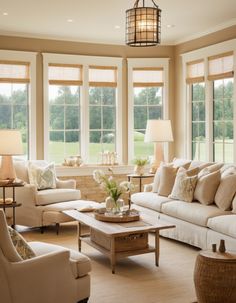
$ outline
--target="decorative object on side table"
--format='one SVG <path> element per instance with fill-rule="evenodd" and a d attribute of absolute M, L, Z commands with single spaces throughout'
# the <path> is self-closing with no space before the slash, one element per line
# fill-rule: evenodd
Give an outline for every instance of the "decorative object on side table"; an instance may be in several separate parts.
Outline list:
<path fill-rule="evenodd" d="M 216 244 L 212 244 L 212 251 L 201 251 L 197 257 L 195 265 L 194 274 L 194 280 L 197 298 L 197 303 L 214 303 L 218 302 L 231 303 L 236 303 L 236 253 L 226 252 L 224 240 L 221 239 L 218 252 L 216 249 Z"/>
<path fill-rule="evenodd" d="M 138 175 L 143 175 L 145 172 L 145 167 L 149 162 L 147 158 L 135 158 L 137 159 L 133 159 L 135 160 L 133 161 L 135 165 L 134 169 L 134 173 Z"/>
<path fill-rule="evenodd" d="M 95 170 L 93 173 L 93 177 L 96 182 L 99 183 L 102 189 L 110 196 L 106 198 L 106 210 L 108 213 L 119 214 L 121 210 L 121 209 L 124 205 L 124 202 L 122 198 L 121 200 L 121 195 L 125 193 L 128 193 L 134 189 L 134 185 L 130 182 L 126 181 L 124 181 L 119 184 L 117 182 L 114 178 L 112 169 L 110 168 L 108 169 L 111 174 L 112 175 L 106 176 L 105 173 L 101 170 Z"/>

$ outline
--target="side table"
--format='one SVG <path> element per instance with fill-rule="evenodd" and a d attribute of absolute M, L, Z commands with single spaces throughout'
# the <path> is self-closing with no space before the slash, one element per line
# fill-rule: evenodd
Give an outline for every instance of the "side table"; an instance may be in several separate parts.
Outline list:
<path fill-rule="evenodd" d="M 139 175 L 135 174 L 128 174 L 127 177 L 129 182 L 130 182 L 132 178 L 137 179 L 139 179 L 139 192 L 143 191 L 142 190 L 142 180 L 147 178 L 151 178 L 154 177 L 154 174 L 152 174 L 148 173 L 148 174 Z M 129 207 L 130 209 L 131 202 L 130 197 L 130 193 L 129 196 L 129 200 L 128 198 L 129 203 Z"/>
<path fill-rule="evenodd" d="M 10 183 L 6 184 L 3 184 L 5 185 L 0 184 L 0 188 L 2 188 L 2 190 L 3 196 L 2 194 L 3 199 L 3 203 L 0 203 L 0 208 L 3 208 L 4 211 L 4 213 L 7 208 L 12 208 L 13 219 L 12 226 L 14 229 L 15 227 L 15 209 L 16 207 L 20 207 L 22 205 L 21 203 L 17 203 L 15 197 L 15 188 L 24 186 L 24 184 L 22 183 Z M 6 189 L 8 188 L 12 188 L 12 203 L 6 203 Z"/>
<path fill-rule="evenodd" d="M 197 257 L 195 265 L 194 276 L 194 281 L 198 303 L 214 303 L 218 302 L 231 303 L 236 303 L 236 253 L 228 252 L 221 253 L 219 252 L 205 251 L 201 251 Z"/>

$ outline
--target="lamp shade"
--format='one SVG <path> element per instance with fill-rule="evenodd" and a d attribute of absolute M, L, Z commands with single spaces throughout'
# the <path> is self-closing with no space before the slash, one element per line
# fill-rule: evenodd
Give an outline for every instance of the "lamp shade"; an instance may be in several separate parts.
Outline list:
<path fill-rule="evenodd" d="M 148 120 L 145 134 L 144 142 L 169 142 L 173 141 L 172 129 L 170 120 Z"/>
<path fill-rule="evenodd" d="M 15 130 L 3 129 L 5 130 L 0 130 L 0 155 L 4 156 L 7 155 L 19 155 L 23 154 L 23 150 L 21 134 L 19 130 Z"/>

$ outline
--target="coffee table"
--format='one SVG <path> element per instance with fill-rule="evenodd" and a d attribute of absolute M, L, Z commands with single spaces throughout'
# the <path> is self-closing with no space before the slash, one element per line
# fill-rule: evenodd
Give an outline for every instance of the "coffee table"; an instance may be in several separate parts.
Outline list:
<path fill-rule="evenodd" d="M 111 266 L 112 273 L 115 274 L 115 265 L 117 260 L 125 257 L 154 252 L 155 254 L 155 262 L 156 266 L 159 266 L 160 244 L 159 231 L 165 229 L 174 228 L 175 225 L 163 221 L 155 217 L 148 216 L 147 214 L 141 212 L 139 221 L 124 223 L 116 223 L 104 222 L 96 220 L 93 212 L 81 212 L 77 210 L 67 210 L 62 212 L 78 221 L 78 247 L 81 252 L 81 241 L 85 242 L 105 255 L 109 257 Z M 149 232 L 155 232 L 155 244 L 153 248 L 148 242 L 148 236 Z M 81 223 L 90 227 L 90 233 L 85 235 L 81 234 Z"/>

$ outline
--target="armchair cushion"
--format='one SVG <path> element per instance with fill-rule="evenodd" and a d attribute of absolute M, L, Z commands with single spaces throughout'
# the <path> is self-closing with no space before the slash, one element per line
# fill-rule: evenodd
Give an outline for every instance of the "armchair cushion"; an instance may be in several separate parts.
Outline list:
<path fill-rule="evenodd" d="M 56 180 L 55 167 L 53 163 L 43 167 L 44 166 L 38 166 L 33 163 L 29 162 L 28 165 L 28 171 L 30 183 L 31 184 L 35 185 L 39 190 L 41 189 L 56 188 Z"/>
<path fill-rule="evenodd" d="M 54 203 L 63 202 L 68 201 L 79 200 L 81 196 L 80 191 L 75 189 L 64 189 L 60 188 L 62 189 L 47 189 L 42 191 L 38 191 L 36 194 L 36 205 L 46 205 Z"/>
<path fill-rule="evenodd" d="M 30 247 L 34 250 L 37 256 L 39 256 L 47 254 L 52 252 L 69 251 L 70 255 L 70 263 L 73 274 L 75 278 L 82 277 L 88 274 L 91 270 L 91 266 L 90 259 L 86 256 L 74 250 L 69 250 L 61 246 L 55 245 L 56 244 L 51 244 L 39 242 L 29 242 Z"/>
<path fill-rule="evenodd" d="M 32 258 L 36 256 L 34 252 L 24 239 L 17 231 L 12 228 L 8 226 L 8 230 L 10 234 L 10 236 L 14 246 L 18 253 L 21 257 L 24 260 Z"/>

